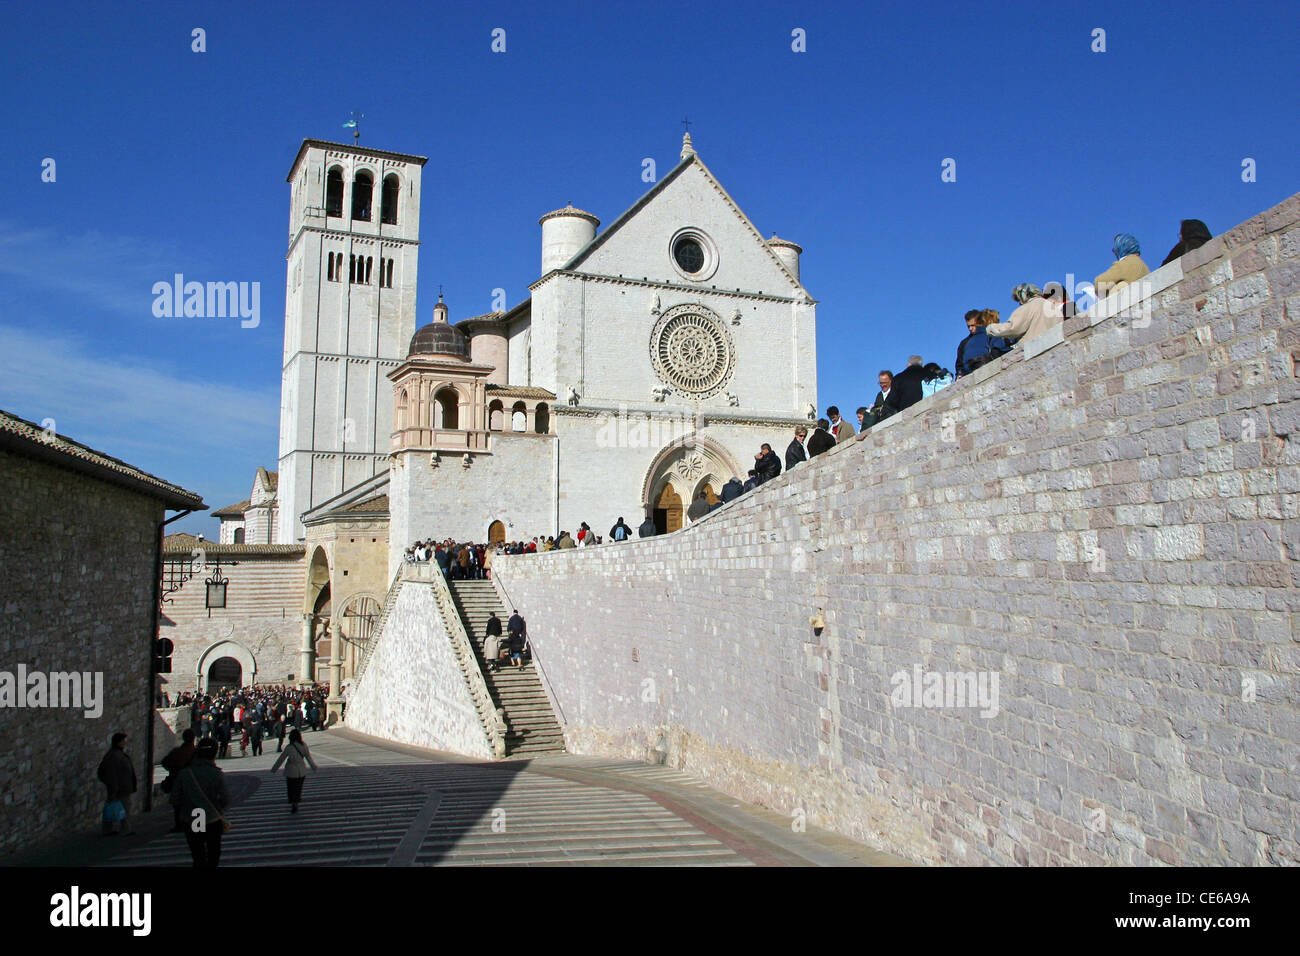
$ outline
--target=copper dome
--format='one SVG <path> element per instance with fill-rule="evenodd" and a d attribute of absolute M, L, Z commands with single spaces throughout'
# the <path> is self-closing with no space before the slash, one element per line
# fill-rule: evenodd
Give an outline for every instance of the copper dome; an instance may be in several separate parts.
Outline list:
<path fill-rule="evenodd" d="M 457 327 L 445 322 L 435 321 L 417 329 L 412 338 L 407 355 L 435 355 L 454 356 L 467 361 L 470 359 L 470 349 L 468 337 Z"/>

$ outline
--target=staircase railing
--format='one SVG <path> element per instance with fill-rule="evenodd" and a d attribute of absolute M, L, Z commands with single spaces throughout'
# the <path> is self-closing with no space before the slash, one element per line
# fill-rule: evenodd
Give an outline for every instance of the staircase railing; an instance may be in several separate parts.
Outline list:
<path fill-rule="evenodd" d="M 475 707 L 495 755 L 499 760 L 505 756 L 505 721 L 493 702 L 475 652 L 450 589 L 438 566 L 431 563 L 414 565 L 410 576 L 431 586 L 445 627 L 474 701 Z"/>
<path fill-rule="evenodd" d="M 567 725 L 567 719 L 557 696 L 554 692 L 548 677 L 536 644 L 530 637 L 528 644 L 531 659 L 546 694 L 562 727 Z M 495 573 L 490 580 L 499 598 L 507 611 L 513 608 L 517 607 L 504 584 Z"/>

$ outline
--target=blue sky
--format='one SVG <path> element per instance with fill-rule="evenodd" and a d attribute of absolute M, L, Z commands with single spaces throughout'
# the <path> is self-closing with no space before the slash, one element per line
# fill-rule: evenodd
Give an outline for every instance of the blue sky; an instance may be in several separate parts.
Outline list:
<path fill-rule="evenodd" d="M 6 95 L 5 201 L 0 216 L 0 407 L 34 421 L 53 418 L 59 431 L 201 493 L 213 508 L 244 498 L 257 465 L 275 466 L 289 190 L 284 178 L 303 137 L 346 140 L 349 111 L 364 112 L 362 144 L 425 155 L 418 323 L 427 322 L 441 282 L 455 318 L 490 311 L 497 286 L 516 304 L 538 272 L 540 215 L 571 200 L 609 223 L 643 192 L 641 159 L 653 156 L 662 176 L 676 161 L 686 115 L 699 153 L 764 235 L 778 233 L 803 245 L 803 282 L 818 300 L 819 403 L 855 407 L 871 399 L 878 368 L 900 368 L 914 351 L 950 367 L 968 307 L 1012 308 L 1008 292 L 1018 282 L 1095 276 L 1109 265 L 1112 234 L 1132 231 L 1153 268 L 1175 243 L 1180 218 L 1202 218 L 1216 235 L 1300 190 L 1299 3 L 801 4 L 761 3 L 112 3 L 9 4 L 0 38 L 0 74 Z M 237 320 L 154 318 L 152 285 L 178 272 L 199 280 L 260 281 L 262 324 L 247 330 Z M 192 516 L 177 526 L 213 534 L 216 521 Z M 506 54 L 491 53 L 491 30 L 506 29 Z M 192 28 L 206 30 L 206 53 L 191 52 Z M 941 182 L 943 159 L 956 159 L 956 182 Z M 41 182 L 44 158 L 55 159 L 56 182 Z M 806 53 L 791 50 L 793 29 L 806 31 Z M 1242 182 L 1243 159 L 1256 161 L 1256 182 Z M 1093 29 L 1105 29 L 1106 52 L 1093 53 Z"/>

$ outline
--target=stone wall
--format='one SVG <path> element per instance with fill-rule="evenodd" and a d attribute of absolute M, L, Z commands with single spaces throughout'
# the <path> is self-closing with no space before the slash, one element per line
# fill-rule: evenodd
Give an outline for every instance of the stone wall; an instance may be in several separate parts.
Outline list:
<path fill-rule="evenodd" d="M 494 757 L 466 681 L 441 618 L 432 586 L 404 580 L 364 672 L 349 692 L 345 721 L 346 726 L 359 732 L 417 746 L 488 759 Z"/>
<path fill-rule="evenodd" d="M 228 580 L 226 608 L 207 611 L 205 579 L 213 575 L 213 566 L 206 566 L 163 603 L 159 634 L 173 640 L 172 672 L 166 676 L 166 689 L 173 695 L 185 690 L 206 689 L 208 672 L 217 659 L 228 656 L 240 661 L 243 683 L 275 684 L 285 682 L 289 674 L 301 680 L 301 658 L 303 599 L 306 573 L 302 548 L 248 545 L 223 549 L 220 555 L 206 554 L 210 561 L 220 557 L 222 575 Z M 168 552 L 167 559 L 185 561 L 184 552 Z"/>
<path fill-rule="evenodd" d="M 1300 597 L 1296 589 L 1300 504 L 1300 195 L 1155 273 L 1138 308 L 1115 314 L 1138 297 L 1122 292 L 890 421 L 673 535 L 621 545 L 496 560 L 493 571 L 511 601 L 523 611 L 576 752 L 664 759 L 735 795 L 795 814 L 916 861 L 964 864 L 1256 864 L 1300 862 Z"/>
<path fill-rule="evenodd" d="M 145 786 L 146 729 L 154 715 L 149 699 L 153 596 L 158 525 L 163 515 L 161 501 L 67 470 L 0 450 L 0 650 L 0 671 L 14 674 L 21 663 L 30 672 L 102 673 L 102 715 L 87 718 L 84 708 L 0 708 L 0 857 L 98 826 L 105 795 L 95 773 L 114 732 L 124 732 L 140 786 L 128 809 L 138 813 Z"/>
<path fill-rule="evenodd" d="M 390 472 L 388 491 L 391 511 L 388 580 L 401 568 L 405 548 L 420 539 L 452 537 L 460 541 L 487 541 L 489 524 L 496 519 L 505 523 L 507 537 L 513 540 L 554 533 L 554 437 L 492 433 L 491 455 L 475 455 L 469 468 L 463 467 L 461 456 L 441 452 L 439 466 L 432 466 L 430 452 L 404 452 L 397 455 Z"/>

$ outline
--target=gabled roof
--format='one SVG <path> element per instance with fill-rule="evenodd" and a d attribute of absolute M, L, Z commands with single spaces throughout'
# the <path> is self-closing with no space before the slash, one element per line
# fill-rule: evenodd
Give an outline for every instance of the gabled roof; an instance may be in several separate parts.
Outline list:
<path fill-rule="evenodd" d="M 782 274 L 786 276 L 794 288 L 805 291 L 800 281 L 792 275 L 781 260 L 772 250 L 767 241 L 696 153 L 691 151 L 671 171 L 565 264 L 559 271 L 571 271 L 576 269 L 607 241 L 688 169 L 692 166 L 697 166 L 706 178 L 718 191 L 726 203 L 743 223 L 756 241 L 763 249 Z"/>
<path fill-rule="evenodd" d="M 259 480 L 266 486 L 269 491 L 274 492 L 278 491 L 278 471 L 269 471 L 264 467 L 259 466 L 257 471 L 255 480 Z"/>
<path fill-rule="evenodd" d="M 343 516 L 355 517 L 361 515 L 388 516 L 387 490 L 389 482 L 389 471 L 385 471 L 364 480 L 351 488 L 303 513 L 301 517 L 304 525 Z"/>
<path fill-rule="evenodd" d="M 212 516 L 220 518 L 242 518 L 249 509 L 251 504 L 249 498 L 242 501 L 211 512 Z"/>
<path fill-rule="evenodd" d="M 198 495 L 74 440 L 45 430 L 33 423 L 0 410 L 0 448 L 30 458 L 114 484 L 163 501 L 169 510 L 205 510 L 207 506 Z"/>

